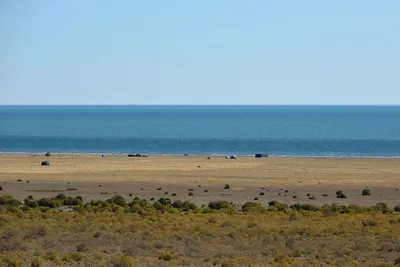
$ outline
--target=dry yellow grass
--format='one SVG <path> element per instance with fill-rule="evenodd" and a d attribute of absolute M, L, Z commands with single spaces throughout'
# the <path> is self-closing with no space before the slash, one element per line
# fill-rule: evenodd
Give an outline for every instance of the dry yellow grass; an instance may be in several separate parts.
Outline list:
<path fill-rule="evenodd" d="M 142 216 L 136 214 L 112 213 L 43 213 L 32 211 L 13 214 L 4 212 L 0 216 L 0 248 L 3 265 L 13 260 L 27 267 L 35 257 L 39 257 L 49 266 L 195 266 L 257 266 L 391 266 L 398 260 L 400 253 L 400 214 L 386 214 L 378 213 L 351 215 L 326 216 L 318 212 L 294 212 L 286 213 L 270 212 L 266 214 L 228 215 L 223 213 L 205 214 L 157 214 Z"/>

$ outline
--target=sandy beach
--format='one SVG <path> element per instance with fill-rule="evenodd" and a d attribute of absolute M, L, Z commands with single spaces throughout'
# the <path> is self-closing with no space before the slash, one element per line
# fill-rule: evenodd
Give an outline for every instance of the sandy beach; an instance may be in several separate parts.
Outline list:
<path fill-rule="evenodd" d="M 309 203 L 320 205 L 328 203 L 372 205 L 380 201 L 392 206 L 400 203 L 400 159 L 380 158 L 296 158 L 274 157 L 258 159 L 251 157 L 240 157 L 235 160 L 229 160 L 222 157 L 188 156 L 151 156 L 144 158 L 131 158 L 124 156 L 78 155 L 54 155 L 50 156 L 27 154 L 0 154 L 0 182 L 3 187 L 0 195 L 10 195 L 22 200 L 29 195 L 39 198 L 46 196 L 53 196 L 60 192 L 73 196 L 81 195 L 86 202 L 92 199 L 106 199 L 116 193 L 128 199 L 132 197 L 151 198 L 168 197 L 172 199 L 188 199 L 199 204 L 204 204 L 216 199 L 232 201 L 240 205 L 257 197 L 259 202 L 265 204 L 273 199 L 288 204 L 299 203 Z M 335 190 L 343 190 L 347 199 L 336 199 Z M 371 190 L 371 196 L 362 196 L 361 191 L 367 187 Z M 48 160 L 52 166 L 41 166 L 42 160 Z M 188 196 L 188 189 L 193 189 L 193 196 Z M 224 189 L 225 184 L 231 185 L 229 190 Z M 174 192 L 178 196 L 171 196 Z M 314 195 L 315 199 L 308 199 Z"/>

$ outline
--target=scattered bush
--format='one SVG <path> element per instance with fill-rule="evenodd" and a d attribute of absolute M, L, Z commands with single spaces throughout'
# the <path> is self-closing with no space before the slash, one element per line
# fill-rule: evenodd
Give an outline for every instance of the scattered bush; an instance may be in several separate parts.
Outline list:
<path fill-rule="evenodd" d="M 195 191 L 193 189 L 189 188 L 188 191 L 190 192 Z"/>
<path fill-rule="evenodd" d="M 225 184 L 224 189 L 230 189 L 230 185 L 229 184 Z"/>
<path fill-rule="evenodd" d="M 168 192 L 164 192 L 164 195 L 168 195 Z"/>
<path fill-rule="evenodd" d="M 207 193 L 208 191 L 208 189 L 205 189 L 204 192 Z"/>
<path fill-rule="evenodd" d="M 175 193 L 173 193 L 172 196 L 177 196 L 177 194 Z"/>
<path fill-rule="evenodd" d="M 164 251 L 160 254 L 159 259 L 159 260 L 170 261 L 177 258 L 178 254 L 177 252 L 173 251 Z"/>
<path fill-rule="evenodd" d="M 246 202 L 242 207 L 242 211 L 245 212 L 265 212 L 265 208 L 259 203 L 253 202 Z"/>
<path fill-rule="evenodd" d="M 257 197 L 256 197 L 252 200 L 257 201 L 260 199 Z"/>
<path fill-rule="evenodd" d="M 231 207 L 231 204 L 227 201 L 211 201 L 208 205 L 209 208 L 212 209 L 217 210 L 226 209 Z"/>
<path fill-rule="evenodd" d="M 29 197 L 24 200 L 24 205 L 29 206 L 27 207 L 35 208 L 39 206 L 37 202 L 37 201 L 32 198 L 29 198 Z"/>
<path fill-rule="evenodd" d="M 132 197 L 134 195 L 131 193 L 129 193 L 129 197 Z"/>
<path fill-rule="evenodd" d="M 64 204 L 63 203 L 61 200 L 52 198 L 43 198 L 38 201 L 38 205 L 41 206 L 51 208 L 55 208 L 60 207 Z"/>
<path fill-rule="evenodd" d="M 294 199 L 298 197 L 296 196 L 295 194 L 293 197 Z"/>
<path fill-rule="evenodd" d="M 40 257 L 36 257 L 32 259 L 31 263 L 31 267 L 43 267 L 44 265 L 43 261 Z"/>
<path fill-rule="evenodd" d="M 1 187 L 0 185 L 0 191 L 4 190 L 3 189 L 2 185 Z"/>
<path fill-rule="evenodd" d="M 264 196 L 266 194 L 264 192 L 260 192 L 259 194 L 260 196 Z"/>
<path fill-rule="evenodd" d="M 26 183 L 30 183 L 29 179 L 28 181 L 27 179 Z"/>
<path fill-rule="evenodd" d="M 22 182 L 22 179 L 18 179 L 17 182 Z"/>
<path fill-rule="evenodd" d="M 400 212 L 400 205 L 396 205 L 394 208 L 394 209 L 396 212 Z"/>
<path fill-rule="evenodd" d="M 174 201 L 172 205 L 174 208 L 181 209 L 183 206 L 183 202 L 181 200 L 178 200 Z"/>
<path fill-rule="evenodd" d="M 365 196 L 369 196 L 371 194 L 370 189 L 366 189 L 368 188 L 362 190 L 362 195 Z"/>
<path fill-rule="evenodd" d="M 323 197 L 328 197 L 328 194 L 322 194 Z"/>
<path fill-rule="evenodd" d="M 188 195 L 189 196 L 194 196 L 193 192 L 189 192 Z"/>
<path fill-rule="evenodd" d="M 161 187 L 156 189 L 159 191 L 163 190 L 162 189 Z"/>
<path fill-rule="evenodd" d="M 134 266 L 135 261 L 129 257 L 128 256 L 118 255 L 119 256 L 114 256 L 112 262 L 112 266 L 117 267 L 129 267 Z"/>
<path fill-rule="evenodd" d="M 65 194 L 61 193 L 57 194 L 57 196 L 55 198 L 59 200 L 65 200 L 66 198 Z"/>
<path fill-rule="evenodd" d="M 127 203 L 126 202 L 124 198 L 122 196 L 118 195 L 114 195 L 111 199 L 106 200 L 107 202 L 115 204 L 122 207 L 125 207 Z"/>
<path fill-rule="evenodd" d="M 17 207 L 21 205 L 22 203 L 18 200 L 11 196 L 0 196 L 0 206 L 3 205 L 13 206 Z"/>

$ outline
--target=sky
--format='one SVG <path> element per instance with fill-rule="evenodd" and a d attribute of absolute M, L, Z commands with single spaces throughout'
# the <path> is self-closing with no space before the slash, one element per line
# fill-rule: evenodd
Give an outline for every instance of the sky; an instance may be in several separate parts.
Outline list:
<path fill-rule="evenodd" d="M 82 104 L 131 105 L 213 104 L 260 105 L 400 105 L 400 0 L 377 1 L 361 0 L 319 1 L 315 0 L 297 1 L 232 0 L 174 1 L 128 1 L 79 0 L 63 1 L 42 0 L 32 1 L 1 0 L 0 8 L 0 105 L 78 105 Z"/>

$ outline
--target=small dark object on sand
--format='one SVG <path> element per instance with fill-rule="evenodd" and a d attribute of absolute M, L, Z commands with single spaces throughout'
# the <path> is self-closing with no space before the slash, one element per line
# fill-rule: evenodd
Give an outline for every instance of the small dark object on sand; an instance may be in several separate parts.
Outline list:
<path fill-rule="evenodd" d="M 255 153 L 255 158 L 259 158 L 268 157 L 268 154 L 264 154 L 258 153 L 256 155 Z"/>
<path fill-rule="evenodd" d="M 41 164 L 41 166 L 50 166 L 50 163 L 47 161 L 42 161 Z"/>
<path fill-rule="evenodd" d="M 28 181 L 25 182 L 28 183 L 29 183 L 29 179 Z"/>
<path fill-rule="evenodd" d="M 102 187 L 102 185 L 100 184 L 97 186 Z"/>
<path fill-rule="evenodd" d="M 207 159 L 210 159 L 210 157 L 207 157 Z"/>
<path fill-rule="evenodd" d="M 197 168 L 201 168 L 200 164 L 198 167 L 197 165 Z"/>
<path fill-rule="evenodd" d="M 49 153 L 48 151 L 45 155 L 46 157 L 50 157 L 51 155 L 50 151 Z"/>
<path fill-rule="evenodd" d="M 18 179 L 17 182 L 22 182 L 22 179 Z"/>
<path fill-rule="evenodd" d="M 3 189 L 2 185 L 1 187 L 0 185 L 0 191 L 4 190 Z"/>
<path fill-rule="evenodd" d="M 137 153 L 135 154 L 128 154 L 128 157 L 146 157 L 144 155 Z"/>
<path fill-rule="evenodd" d="M 104 154 L 102 154 L 102 158 L 104 158 Z"/>

